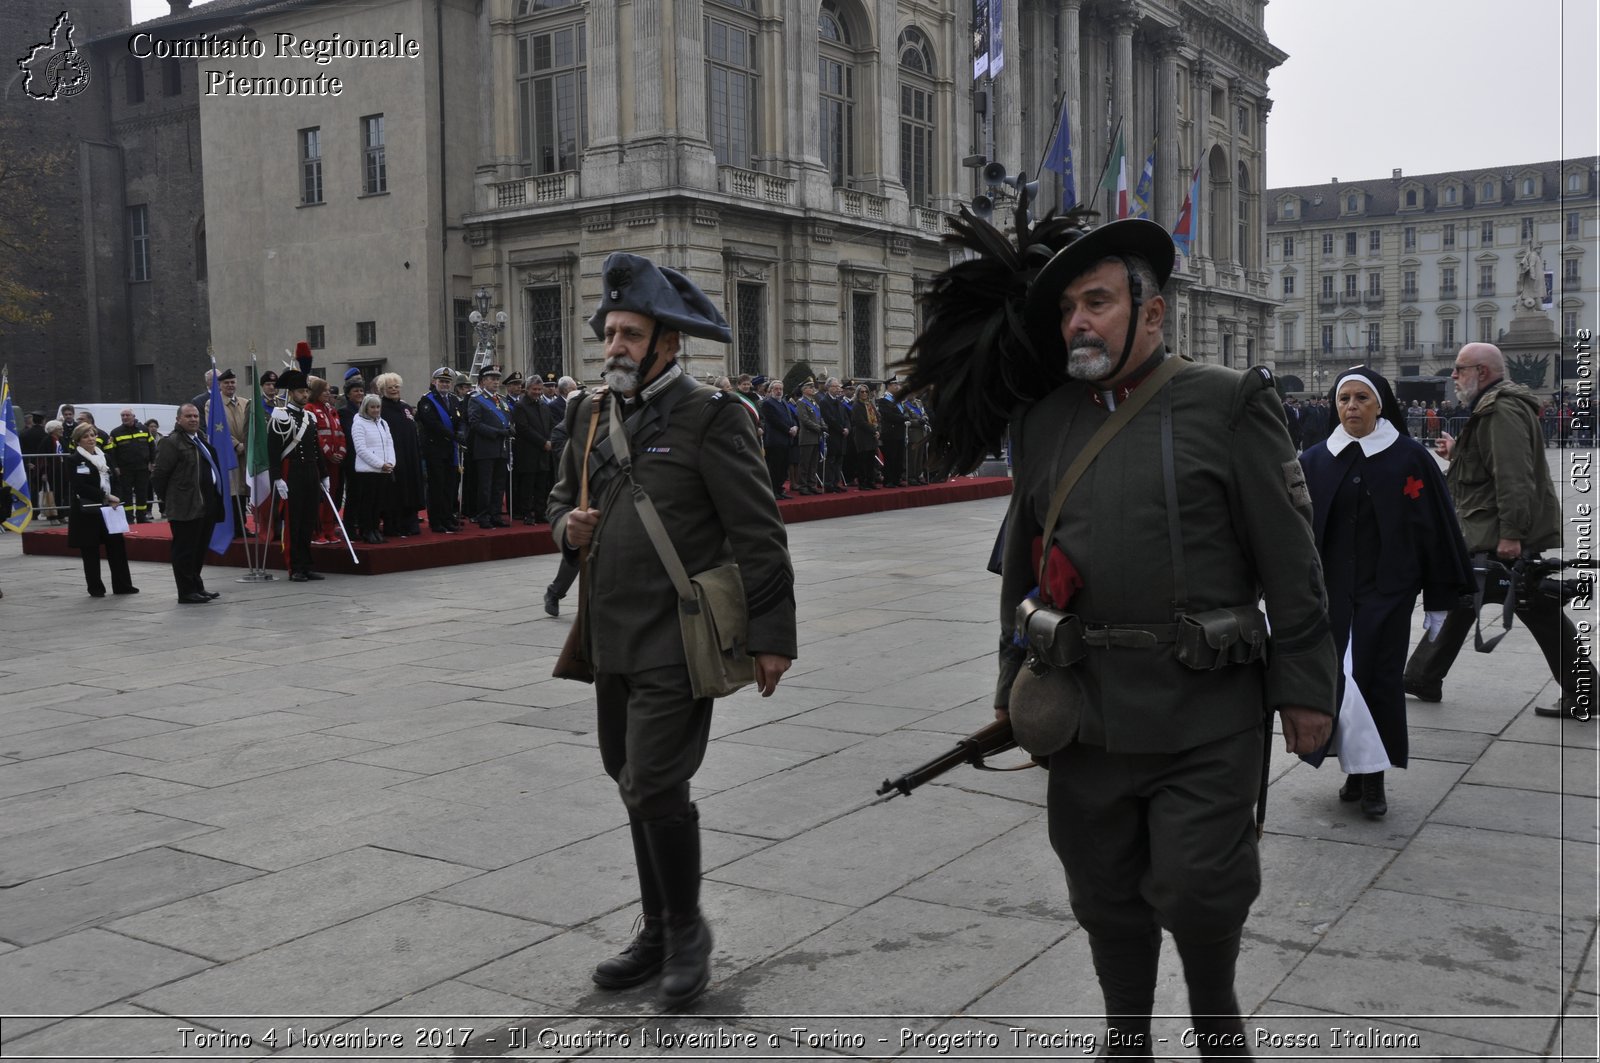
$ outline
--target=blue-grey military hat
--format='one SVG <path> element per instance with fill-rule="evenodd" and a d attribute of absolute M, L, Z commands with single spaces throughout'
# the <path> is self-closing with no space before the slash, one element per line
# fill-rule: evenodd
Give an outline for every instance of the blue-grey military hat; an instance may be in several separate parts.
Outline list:
<path fill-rule="evenodd" d="M 644 257 L 617 251 L 607 257 L 602 270 L 602 302 L 588 322 L 597 337 L 603 339 L 605 319 L 609 312 L 618 310 L 635 312 L 658 320 L 665 328 L 691 336 L 730 343 L 732 338 L 728 322 L 702 290 L 683 274 L 670 268 L 660 267 Z"/>

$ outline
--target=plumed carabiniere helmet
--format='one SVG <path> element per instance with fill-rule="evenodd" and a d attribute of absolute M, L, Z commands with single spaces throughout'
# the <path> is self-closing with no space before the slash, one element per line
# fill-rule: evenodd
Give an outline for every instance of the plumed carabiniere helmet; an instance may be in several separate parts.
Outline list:
<path fill-rule="evenodd" d="M 687 335 L 727 343 L 732 341 L 731 331 L 725 318 L 701 289 L 682 273 L 667 267 L 660 267 L 642 256 L 617 251 L 607 257 L 602 270 L 602 299 L 589 323 L 597 338 L 604 339 L 605 316 L 612 311 L 631 311 L 655 319 L 666 329 Z"/>

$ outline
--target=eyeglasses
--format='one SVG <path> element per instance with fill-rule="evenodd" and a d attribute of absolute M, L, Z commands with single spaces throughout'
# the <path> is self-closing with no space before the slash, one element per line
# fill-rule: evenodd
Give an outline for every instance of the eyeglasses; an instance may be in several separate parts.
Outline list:
<path fill-rule="evenodd" d="M 1455 364 L 1452 368 L 1450 376 L 1456 376 L 1460 374 L 1464 371 L 1470 369 L 1480 368 L 1483 364 L 1479 363 L 1469 363 L 1467 364 Z"/>

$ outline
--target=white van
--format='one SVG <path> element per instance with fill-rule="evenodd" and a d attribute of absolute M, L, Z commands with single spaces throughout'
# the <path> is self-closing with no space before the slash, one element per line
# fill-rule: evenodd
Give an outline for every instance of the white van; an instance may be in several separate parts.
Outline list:
<path fill-rule="evenodd" d="M 121 424 L 121 410 L 131 408 L 141 425 L 153 418 L 157 420 L 160 432 L 166 435 L 173 430 L 179 406 L 170 404 L 132 403 L 70 403 L 78 413 L 86 410 L 91 413 L 98 428 L 108 433 Z M 51 413 L 49 418 L 54 419 L 56 413 Z"/>

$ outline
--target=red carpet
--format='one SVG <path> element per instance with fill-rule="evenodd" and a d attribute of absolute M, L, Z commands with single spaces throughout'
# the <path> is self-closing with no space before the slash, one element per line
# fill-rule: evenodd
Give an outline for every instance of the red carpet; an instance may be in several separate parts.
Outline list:
<path fill-rule="evenodd" d="M 405 539 L 392 538 L 382 545 L 356 544 L 357 565 L 344 544 L 312 546 L 313 566 L 319 572 L 371 575 L 555 553 L 556 549 L 547 524 L 528 527 L 518 523 L 507 529 L 482 530 L 470 522 L 461 533 L 446 535 L 427 532 Z M 780 513 L 787 524 L 853 515 L 1006 496 L 1012 489 L 1007 477 L 961 478 L 944 484 L 793 498 L 778 503 Z M 168 564 L 170 536 L 166 523 L 132 526 L 125 538 L 129 560 Z M 67 546 L 65 526 L 49 526 L 23 533 L 24 554 L 77 557 L 77 551 Z M 242 544 L 235 542 L 224 557 L 207 554 L 206 565 L 248 567 Z M 287 571 L 281 543 L 272 543 L 265 567 L 274 573 Z"/>

